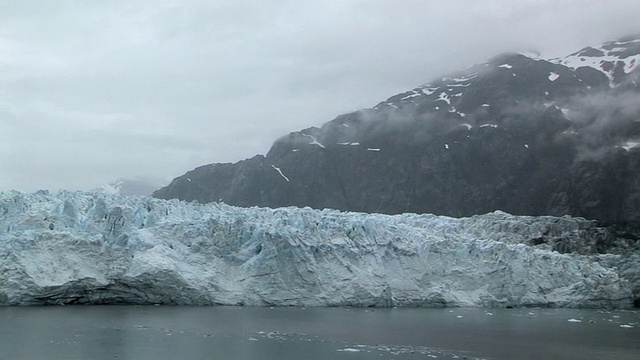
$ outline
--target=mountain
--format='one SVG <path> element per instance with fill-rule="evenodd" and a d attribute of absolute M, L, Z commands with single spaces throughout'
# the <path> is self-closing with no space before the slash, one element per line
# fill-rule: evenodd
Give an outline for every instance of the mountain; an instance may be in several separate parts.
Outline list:
<path fill-rule="evenodd" d="M 92 190 L 90 191 L 108 194 L 119 194 L 129 196 L 150 196 L 157 188 L 156 182 L 144 179 L 134 179 L 120 178 Z"/>
<path fill-rule="evenodd" d="M 52 195 L 45 191 L 29 194 L 14 192 L 0 193 L 0 299 L 0 305 L 71 304 L 127 304 L 353 306 L 472 306 L 495 307 L 518 306 L 618 308 L 640 306 L 639 246 L 586 219 L 566 217 L 521 217 L 499 212 L 466 218 L 455 218 L 413 214 L 389 215 L 292 208 L 240 208 L 218 203 L 200 204 L 140 197 L 77 192 L 62 192 Z"/>
<path fill-rule="evenodd" d="M 564 58 L 547 60 L 518 53 L 502 54 L 463 71 L 451 74 L 390 98 L 373 107 L 340 116 L 318 128 L 313 127 L 292 133 L 276 141 L 266 156 L 259 155 L 233 164 L 210 164 L 192 170 L 152 194 L 156 197 L 166 199 L 174 198 L 205 203 L 219 201 L 238 206 L 293 206 L 394 214 L 407 212 L 467 216 L 499 210 L 522 215 L 574 215 L 609 223 L 638 224 L 640 220 L 640 54 L 640 37 L 635 36 L 609 42 L 597 47 L 587 47 Z"/>

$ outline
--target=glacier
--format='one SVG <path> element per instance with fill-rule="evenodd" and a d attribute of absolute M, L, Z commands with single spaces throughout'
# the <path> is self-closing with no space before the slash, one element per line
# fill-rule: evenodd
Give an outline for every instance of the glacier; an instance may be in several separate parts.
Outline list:
<path fill-rule="evenodd" d="M 425 214 L 384 215 L 303 208 L 239 208 L 220 203 L 203 204 L 123 195 L 72 191 L 27 193 L 8 191 L 0 194 L 0 305 L 77 304 L 149 304 L 285 306 L 529 306 L 627 308 L 633 307 L 633 281 L 637 277 L 636 265 L 622 266 L 623 255 L 612 254 L 595 255 L 557 252 L 550 244 L 579 243 L 597 229 L 595 223 L 581 218 L 514 216 L 500 211 L 466 218 L 455 218 Z M 544 243 L 536 239 L 552 239 Z"/>

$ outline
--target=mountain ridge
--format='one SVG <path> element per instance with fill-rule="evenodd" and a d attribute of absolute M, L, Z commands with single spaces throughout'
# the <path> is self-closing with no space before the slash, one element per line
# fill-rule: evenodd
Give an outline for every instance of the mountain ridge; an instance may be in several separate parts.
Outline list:
<path fill-rule="evenodd" d="M 640 57 L 640 37 L 584 48 L 562 59 L 543 60 L 516 53 L 499 54 L 485 62 L 431 81 L 413 89 L 390 97 L 371 108 L 341 115 L 319 127 L 306 128 L 277 139 L 266 155 L 258 155 L 234 164 L 213 164 L 201 166 L 175 179 L 166 187 L 156 191 L 152 196 L 204 202 L 219 201 L 238 206 L 293 206 L 387 213 L 415 212 L 454 216 L 465 216 L 499 210 L 522 215 L 575 215 L 610 223 L 636 223 L 640 217 L 640 150 L 640 114 L 638 84 Z"/>

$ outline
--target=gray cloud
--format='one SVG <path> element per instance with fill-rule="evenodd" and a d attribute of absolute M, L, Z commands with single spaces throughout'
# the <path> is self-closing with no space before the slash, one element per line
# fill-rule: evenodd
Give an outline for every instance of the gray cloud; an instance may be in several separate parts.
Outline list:
<path fill-rule="evenodd" d="M 321 124 L 340 114 L 374 105 L 396 93 L 410 89 L 439 75 L 472 65 L 503 51 L 536 48 L 549 56 L 560 56 L 585 46 L 639 31 L 640 6 L 627 0 L 598 1 L 592 0 L 471 1 L 435 1 L 409 0 L 398 2 L 377 0 L 277 1 L 49 1 L 26 1 L 0 3 L 0 189 L 78 188 L 87 190 L 116 178 L 142 176 L 167 181 L 198 165 L 214 162 L 232 162 L 267 151 L 272 142 L 287 132 Z"/>

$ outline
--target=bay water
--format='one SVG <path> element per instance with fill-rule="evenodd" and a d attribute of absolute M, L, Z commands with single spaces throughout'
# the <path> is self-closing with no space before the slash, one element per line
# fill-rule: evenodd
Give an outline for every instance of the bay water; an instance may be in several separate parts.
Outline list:
<path fill-rule="evenodd" d="M 0 359 L 276 359 L 280 360 L 355 359 L 540 359 L 640 359 L 640 311 L 618 311 L 538 308 L 508 309 L 450 308 L 437 309 L 226 307 L 146 306 L 47 306 L 43 307 L 0 307 Z"/>

